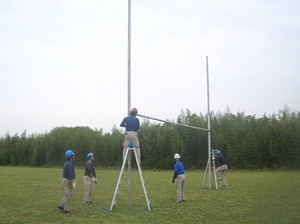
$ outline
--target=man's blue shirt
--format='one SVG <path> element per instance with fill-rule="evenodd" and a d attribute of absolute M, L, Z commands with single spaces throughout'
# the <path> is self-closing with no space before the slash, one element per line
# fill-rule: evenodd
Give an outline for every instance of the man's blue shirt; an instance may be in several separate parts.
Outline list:
<path fill-rule="evenodd" d="M 140 128 L 140 123 L 138 118 L 134 116 L 128 115 L 130 116 L 125 117 L 123 120 L 120 125 L 121 127 L 125 127 L 126 129 L 126 131 L 135 131 L 135 132 L 139 130 Z"/>
<path fill-rule="evenodd" d="M 183 174 L 184 174 L 184 166 L 182 162 L 180 161 L 179 161 L 175 163 L 174 166 L 174 173 L 175 171 L 178 175 Z"/>
<path fill-rule="evenodd" d="M 63 171 L 63 178 L 70 179 L 68 180 L 75 179 L 75 174 L 74 167 L 71 161 L 70 160 L 66 160 L 65 164 L 64 162 Z"/>

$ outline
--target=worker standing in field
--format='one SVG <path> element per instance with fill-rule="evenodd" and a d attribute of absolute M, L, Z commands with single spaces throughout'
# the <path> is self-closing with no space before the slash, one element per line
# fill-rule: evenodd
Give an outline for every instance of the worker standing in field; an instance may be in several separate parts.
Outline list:
<path fill-rule="evenodd" d="M 228 169 L 227 164 L 225 157 L 221 154 L 221 150 L 216 150 L 216 154 L 217 156 L 216 161 L 218 161 L 220 165 L 216 170 L 216 173 L 218 180 L 222 180 L 222 186 L 224 186 L 228 188 L 226 177 L 226 173 Z"/>
<path fill-rule="evenodd" d="M 140 128 L 140 124 L 139 120 L 136 116 L 138 112 L 136 108 L 132 108 L 130 111 L 130 115 L 124 118 L 122 121 L 120 125 L 121 127 L 125 127 L 125 139 L 123 145 L 123 160 L 129 143 L 133 143 L 135 148 L 136 153 L 139 161 L 138 161 L 141 165 L 141 158 L 139 142 L 137 134 L 137 132 Z"/>
<path fill-rule="evenodd" d="M 183 202 L 185 201 L 184 194 L 185 177 L 184 170 L 184 166 L 182 162 L 180 160 L 180 156 L 177 152 L 174 156 L 175 161 L 176 161 L 174 165 L 174 175 L 172 179 L 172 183 L 176 182 L 175 181 L 175 179 L 177 179 L 176 184 L 177 197 L 177 201 L 175 202 Z"/>
<path fill-rule="evenodd" d="M 70 149 L 65 152 L 65 156 L 66 160 L 63 166 L 63 175 L 62 182 L 63 194 L 64 194 L 61 202 L 58 207 L 61 210 L 65 213 L 70 213 L 70 206 L 72 195 L 72 190 L 76 188 L 75 172 L 73 164 L 74 158 L 75 153 L 71 150 Z"/>
<path fill-rule="evenodd" d="M 85 165 L 85 169 L 83 178 L 84 186 L 84 196 L 83 203 L 85 204 L 89 204 L 93 202 L 91 200 L 92 196 L 92 185 L 93 183 L 97 184 L 96 174 L 93 163 L 94 159 L 94 154 L 92 153 L 88 153 L 87 156 L 88 160 Z"/>

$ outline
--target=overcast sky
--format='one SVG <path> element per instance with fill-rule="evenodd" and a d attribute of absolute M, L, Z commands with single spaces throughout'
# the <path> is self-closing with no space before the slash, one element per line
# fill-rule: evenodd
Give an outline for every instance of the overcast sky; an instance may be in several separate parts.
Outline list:
<path fill-rule="evenodd" d="M 131 106 L 137 108 L 140 114 L 165 120 L 175 120 L 182 110 L 188 109 L 197 114 L 207 114 L 207 106 L 206 55 L 209 61 L 210 97 L 210 110 L 224 112 L 228 106 L 232 113 L 242 112 L 259 117 L 276 113 L 286 105 L 296 111 L 300 111 L 300 0 L 294 0 L 140 0 L 131 0 Z M 0 0 L 0 106 L 0 136 L 20 134 L 27 130 L 27 134 L 35 133 L 42 134 L 56 127 L 65 126 L 69 127 L 87 126 L 108 132 L 127 115 L 128 0 Z"/>

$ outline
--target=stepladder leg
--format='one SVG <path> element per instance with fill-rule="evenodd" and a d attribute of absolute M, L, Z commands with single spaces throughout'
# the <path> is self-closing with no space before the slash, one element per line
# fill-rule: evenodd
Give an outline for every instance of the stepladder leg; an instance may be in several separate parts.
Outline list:
<path fill-rule="evenodd" d="M 202 183 L 202 188 L 203 188 L 205 183 L 207 171 L 209 169 L 209 165 L 210 161 L 208 158 L 207 164 L 204 175 Z M 210 187 L 210 186 L 209 185 L 209 187 Z"/>
<path fill-rule="evenodd" d="M 216 190 L 218 190 L 218 186 L 217 179 L 216 170 L 215 166 L 216 168 L 215 164 L 215 160 L 213 158 L 213 175 L 215 184 Z"/>
<path fill-rule="evenodd" d="M 134 149 L 134 153 L 136 161 L 136 162 L 138 169 L 142 185 L 145 197 L 145 198 L 147 205 L 149 211 L 151 211 L 152 207 L 150 201 L 148 197 L 148 195 L 145 184 L 142 174 L 142 171 L 140 165 L 140 161 L 138 157 L 137 153 Z"/>
<path fill-rule="evenodd" d="M 124 160 L 123 158 L 123 163 L 121 168 L 118 180 L 115 190 L 114 194 L 110 208 L 110 210 L 111 212 L 116 203 L 117 199 L 117 195 L 119 191 L 119 187 L 120 187 L 122 181 L 122 177 L 124 172 L 126 162 L 128 154 L 128 150 L 127 148 L 125 155 Z"/>

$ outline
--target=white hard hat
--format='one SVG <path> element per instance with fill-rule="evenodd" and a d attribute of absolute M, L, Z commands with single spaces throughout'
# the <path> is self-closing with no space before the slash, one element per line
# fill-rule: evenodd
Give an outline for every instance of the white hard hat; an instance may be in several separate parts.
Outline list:
<path fill-rule="evenodd" d="M 174 159 L 179 159 L 180 157 L 180 156 L 177 152 L 174 156 Z"/>

